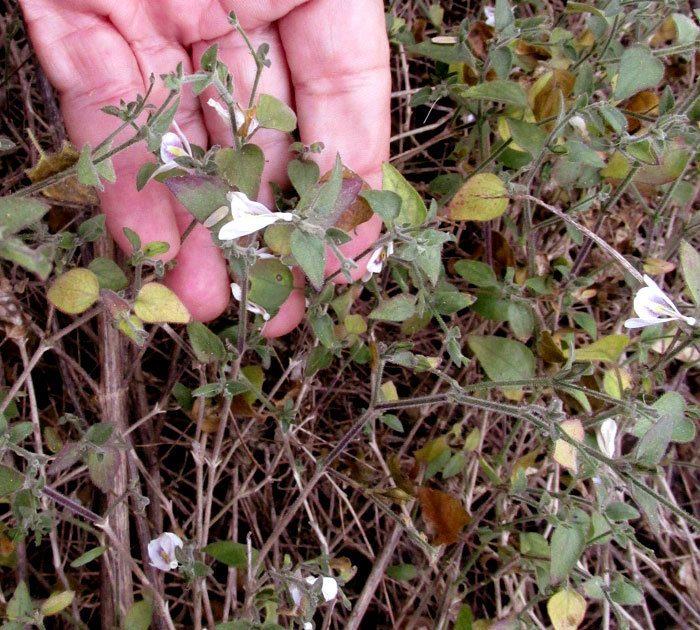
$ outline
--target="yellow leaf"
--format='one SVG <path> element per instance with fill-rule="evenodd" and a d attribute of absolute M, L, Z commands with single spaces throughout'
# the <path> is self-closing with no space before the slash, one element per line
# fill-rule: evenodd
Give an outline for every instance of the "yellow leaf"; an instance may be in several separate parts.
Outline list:
<path fill-rule="evenodd" d="M 381 386 L 381 391 L 384 401 L 391 402 L 399 400 L 399 398 L 395 384 L 391 381 L 385 381 Z"/>
<path fill-rule="evenodd" d="M 555 448 L 553 457 L 556 462 L 575 473 L 577 472 L 577 463 L 576 450 L 574 446 L 562 439 L 558 439 L 555 443 Z M 576 441 L 581 442 L 584 438 L 584 430 L 581 421 L 577 419 L 564 420 L 560 425 L 560 429 Z"/>
<path fill-rule="evenodd" d="M 604 373 L 603 386 L 606 393 L 611 396 L 617 399 L 621 399 L 623 392 L 631 387 L 631 376 L 627 370 L 620 368 L 616 368 L 614 369 L 606 370 Z"/>
<path fill-rule="evenodd" d="M 449 205 L 450 217 L 455 220 L 487 221 L 496 218 L 504 213 L 508 205 L 508 200 L 505 186 L 498 176 L 488 173 L 480 173 L 467 180 L 453 198 Z"/>
<path fill-rule="evenodd" d="M 609 335 L 598 340 L 588 345 L 576 350 L 575 361 L 605 361 L 616 362 L 619 358 L 629 343 L 629 337 L 626 335 Z M 568 356 L 568 350 L 564 353 Z"/>
<path fill-rule="evenodd" d="M 143 286 L 137 295 L 134 305 L 134 312 L 143 322 L 154 323 L 187 323 L 190 319 L 189 311 L 173 291 L 161 284 L 153 282 Z"/>
<path fill-rule="evenodd" d="M 60 311 L 67 314 L 79 314 L 87 310 L 99 298 L 99 282 L 97 277 L 92 271 L 82 268 L 77 268 L 69 271 L 59 276 L 49 290 L 47 296 L 50 302 Z"/>
<path fill-rule="evenodd" d="M 555 630 L 576 630 L 582 622 L 584 618 L 587 606 L 583 597 L 575 591 L 570 589 L 564 589 L 559 591 L 550 598 L 547 604 L 547 609 L 550 619 Z"/>

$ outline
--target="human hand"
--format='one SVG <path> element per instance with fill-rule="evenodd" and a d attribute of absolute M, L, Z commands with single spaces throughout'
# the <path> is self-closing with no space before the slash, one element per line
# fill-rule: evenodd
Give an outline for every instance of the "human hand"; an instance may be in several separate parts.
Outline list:
<path fill-rule="evenodd" d="M 20 0 L 37 55 L 59 95 L 67 130 L 75 145 L 97 144 L 119 123 L 99 110 L 146 92 L 149 76 L 169 73 L 182 61 L 185 73 L 194 71 L 204 50 L 217 41 L 219 57 L 234 75 L 234 99 L 247 107 L 256 69 L 245 42 L 226 19 L 232 9 L 256 49 L 263 41 L 270 44 L 271 67 L 263 71 L 259 93 L 270 93 L 296 109 L 302 142 L 322 141 L 326 148 L 318 160 L 322 172 L 331 169 L 338 151 L 344 163 L 377 188 L 381 183 L 381 163 L 388 158 L 390 74 L 382 1 L 378 0 L 269 0 L 254 2 L 239 0 L 212 3 L 201 0 L 162 0 L 155 2 L 136 0 Z M 170 248 L 164 259 L 177 259 L 177 263 L 164 282 L 179 295 L 195 319 L 206 321 L 221 315 L 230 300 L 229 277 L 223 257 L 204 226 L 198 225 L 181 246 L 180 238 L 192 217 L 161 184 L 150 182 L 140 194 L 135 187 L 136 175 L 142 163 L 152 159 L 143 142 L 113 157 L 118 183 L 107 186 L 101 200 L 111 235 L 125 251 L 131 248 L 122 230 L 125 226 L 138 233 L 143 243 L 156 240 L 169 242 Z M 198 98 L 185 88 L 176 119 L 190 141 L 206 148 L 209 144 L 232 145 L 231 130 L 206 103 L 209 90 Z M 273 200 L 267 182 L 286 183 L 289 137 L 273 130 L 259 130 L 252 140 L 264 150 L 266 161 L 260 200 L 269 206 Z M 301 321 L 304 311 L 303 292 L 295 289 L 277 315 L 265 325 L 264 334 L 271 337 L 287 333 Z M 382 224 L 377 216 L 357 228 L 352 241 L 340 248 L 347 257 L 354 257 L 375 242 Z M 151 100 L 159 105 L 168 91 L 158 80 Z M 326 276 L 338 269 L 337 259 L 329 255 Z M 352 275 L 359 277 L 364 270 L 362 264 Z M 302 273 L 294 273 L 298 284 L 303 281 Z"/>

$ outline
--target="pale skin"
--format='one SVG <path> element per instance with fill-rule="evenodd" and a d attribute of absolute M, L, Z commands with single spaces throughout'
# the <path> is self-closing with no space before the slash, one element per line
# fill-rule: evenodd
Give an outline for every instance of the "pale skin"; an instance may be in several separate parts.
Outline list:
<path fill-rule="evenodd" d="M 34 46 L 45 71 L 58 92 L 67 130 L 74 145 L 97 144 L 120 122 L 100 112 L 102 107 L 146 93 L 149 75 L 169 74 L 182 61 L 185 73 L 194 71 L 204 50 L 217 41 L 219 54 L 234 76 L 235 98 L 247 108 L 256 68 L 244 41 L 226 19 L 233 9 L 255 48 L 266 41 L 270 46 L 271 67 L 264 70 L 259 91 L 274 95 L 295 108 L 302 142 L 322 141 L 326 148 L 317 159 L 323 172 L 331 168 L 337 155 L 373 187 L 381 186 L 381 165 L 388 157 L 390 125 L 389 101 L 390 93 L 389 59 L 382 0 L 20 0 Z M 136 172 L 144 162 L 154 160 L 142 143 L 114 157 L 118 183 L 107 186 L 101 200 L 111 235 L 124 250 L 131 248 L 121 229 L 127 226 L 138 233 L 143 243 L 158 240 L 171 244 L 164 260 L 177 259 L 177 264 L 165 279 L 197 320 L 208 321 L 220 315 L 231 301 L 230 280 L 225 262 L 206 229 L 198 225 L 181 246 L 180 237 L 192 219 L 161 183 L 150 182 L 140 194 L 135 189 Z M 185 87 L 176 119 L 190 142 L 203 146 L 232 146 L 231 130 L 205 102 L 215 93 L 207 91 L 198 99 Z M 272 199 L 267 182 L 286 185 L 289 137 L 276 131 L 260 130 L 252 140 L 264 150 L 266 165 L 259 200 L 270 206 Z M 264 334 L 271 337 L 283 335 L 298 325 L 305 311 L 303 291 L 296 289 L 276 316 L 265 325 Z M 377 216 L 357 228 L 352 241 L 341 248 L 345 255 L 353 258 L 373 244 L 382 225 Z M 161 103 L 168 93 L 158 80 L 152 101 Z M 326 275 L 338 270 L 337 260 L 328 260 Z M 296 286 L 303 286 L 303 274 L 295 270 Z M 362 263 L 352 276 L 361 276 L 365 267 Z"/>

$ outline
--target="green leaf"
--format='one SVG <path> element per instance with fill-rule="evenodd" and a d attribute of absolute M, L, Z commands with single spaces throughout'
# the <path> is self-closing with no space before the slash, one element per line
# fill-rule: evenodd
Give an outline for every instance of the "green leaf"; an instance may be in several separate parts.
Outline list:
<path fill-rule="evenodd" d="M 653 404 L 653 408 L 658 411 L 660 418 L 656 422 L 657 424 L 662 417 L 670 417 L 671 430 L 670 441 L 685 443 L 693 440 L 695 436 L 695 426 L 692 420 L 686 417 L 686 403 L 682 396 L 676 392 L 666 392 Z M 631 432 L 638 437 L 643 437 L 654 425 L 653 421 L 645 417 L 640 417 Z"/>
<path fill-rule="evenodd" d="M 532 351 L 526 346 L 518 341 L 502 337 L 470 335 L 467 339 L 470 349 L 476 356 L 480 364 L 490 379 L 495 382 L 502 382 L 524 380 L 534 377 L 535 361 Z"/>
<path fill-rule="evenodd" d="M 473 625 L 473 621 L 471 609 L 468 604 L 464 604 L 459 609 L 453 630 L 476 630 Z M 482 630 L 481 628 L 478 630 Z"/>
<path fill-rule="evenodd" d="M 105 235 L 106 233 L 105 225 L 106 219 L 106 215 L 102 214 L 98 214 L 83 222 L 81 224 L 78 228 L 78 234 L 84 242 L 92 242 Z"/>
<path fill-rule="evenodd" d="M 215 396 L 219 394 L 223 391 L 223 385 L 220 383 L 208 383 L 197 388 L 190 393 L 193 398 L 201 397 L 202 398 L 210 398 Z"/>
<path fill-rule="evenodd" d="M 409 581 L 415 579 L 418 575 L 418 571 L 413 564 L 402 564 L 388 567 L 386 571 L 387 576 L 398 581 Z"/>
<path fill-rule="evenodd" d="M 310 377 L 319 371 L 325 369 L 331 365 L 333 358 L 333 354 L 329 349 L 322 346 L 318 346 L 313 348 L 306 363 L 306 376 Z"/>
<path fill-rule="evenodd" d="M 215 43 L 208 48 L 202 55 L 200 59 L 200 65 L 201 69 L 205 72 L 212 72 L 216 69 L 218 50 L 218 43 Z"/>
<path fill-rule="evenodd" d="M 8 466 L 0 464 L 0 497 L 3 497 L 13 493 L 21 488 L 24 483 L 24 476 L 23 474 Z"/>
<path fill-rule="evenodd" d="M 108 547 L 106 546 L 99 546 L 85 552 L 70 564 L 71 568 L 78 568 L 96 559 L 102 555 L 107 551 Z"/>
<path fill-rule="evenodd" d="M 585 538 L 584 534 L 580 528 L 564 524 L 560 524 L 555 528 L 550 541 L 551 552 L 550 577 L 552 584 L 556 584 L 566 579 L 577 562 L 585 547 Z"/>
<path fill-rule="evenodd" d="M 92 160 L 92 151 L 89 143 L 86 143 L 81 151 L 77 166 L 77 173 L 78 181 L 84 185 L 97 187 L 100 191 L 105 190 L 100 180 L 99 174 Z"/>
<path fill-rule="evenodd" d="M 297 125 L 297 119 L 295 114 L 290 107 L 278 99 L 268 94 L 261 94 L 258 101 L 256 112 L 257 119 L 261 127 L 287 132 L 291 132 L 295 130 Z"/>
<path fill-rule="evenodd" d="M 169 250 L 170 246 L 168 242 L 162 241 L 150 241 L 143 249 L 143 253 L 145 257 L 152 258 L 161 254 L 165 253 Z"/>
<path fill-rule="evenodd" d="M 424 222 L 427 216 L 427 209 L 423 200 L 419 194 L 415 189 L 401 174 L 395 167 L 388 163 L 382 164 L 383 182 L 383 190 L 396 193 L 401 198 L 401 206 L 400 211 L 396 219 L 396 223 L 401 224 L 406 224 L 412 226 L 419 226 Z"/>
<path fill-rule="evenodd" d="M 588 345 L 576 350 L 575 357 L 575 361 L 600 361 L 617 362 L 630 341 L 628 335 L 609 335 L 598 340 Z"/>
<path fill-rule="evenodd" d="M 328 348 L 332 348 L 335 344 L 334 326 L 333 321 L 327 313 L 322 313 L 319 315 L 313 315 L 309 318 L 312 329 L 316 337 L 322 345 Z"/>
<path fill-rule="evenodd" d="M 544 148 L 548 137 L 541 127 L 533 123 L 527 122 L 520 120 L 508 118 L 507 122 L 513 141 L 534 157 L 538 156 Z"/>
<path fill-rule="evenodd" d="M 454 270 L 466 281 L 471 284 L 481 288 L 492 287 L 498 287 L 499 285 L 496 275 L 491 266 L 479 261 L 471 260 L 459 260 L 454 265 Z"/>
<path fill-rule="evenodd" d="M 613 97 L 617 100 L 623 100 L 645 89 L 656 87 L 663 77 L 664 73 L 664 65 L 662 61 L 655 57 L 647 46 L 640 44 L 635 44 L 625 49 L 621 58 L 618 75 Z"/>
<path fill-rule="evenodd" d="M 122 231 L 132 247 L 132 251 L 137 251 L 141 249 L 141 241 L 139 235 L 133 230 L 127 227 L 123 227 Z"/>
<path fill-rule="evenodd" d="M 378 320 L 400 322 L 408 319 L 415 313 L 416 297 L 415 295 L 402 294 L 383 301 L 369 313 L 369 318 Z"/>
<path fill-rule="evenodd" d="M 113 488 L 114 479 L 119 466 L 119 453 L 113 448 L 104 448 L 101 453 L 96 450 L 90 450 L 88 453 L 87 463 L 89 476 L 91 480 L 102 492 L 106 493 L 110 492 Z"/>
<path fill-rule="evenodd" d="M 510 302 L 508 306 L 508 321 L 512 331 L 515 336 L 521 339 L 526 339 L 530 337 L 534 331 L 535 319 L 532 309 L 528 304 L 520 302 Z"/>
<path fill-rule="evenodd" d="M 510 25 L 514 23 L 514 17 L 509 0 L 496 0 L 495 5 L 494 26 L 496 32 L 501 32 Z"/>
<path fill-rule="evenodd" d="M 290 246 L 292 254 L 299 265 L 305 273 L 316 290 L 320 290 L 324 278 L 326 259 L 325 243 L 321 238 L 308 234 L 297 228 L 292 233 L 290 237 Z"/>
<path fill-rule="evenodd" d="M 108 289 L 114 291 L 120 291 L 124 289 L 128 286 L 128 281 L 126 275 L 118 265 L 111 259 L 104 257 L 97 257 L 88 265 L 88 269 L 97 277 L 100 289 Z"/>
<path fill-rule="evenodd" d="M 289 296 L 294 286 L 293 275 L 287 266 L 275 259 L 259 259 L 249 271 L 249 279 L 250 283 L 248 297 L 251 302 L 262 307 L 271 315 L 275 315 L 281 306 Z"/>
<path fill-rule="evenodd" d="M 30 435 L 33 433 L 33 423 L 30 421 L 24 421 L 13 425 L 10 429 L 8 437 L 8 441 L 13 444 L 19 444 Z"/>
<path fill-rule="evenodd" d="M 287 171 L 290 181 L 301 198 L 319 181 L 320 173 L 317 163 L 312 160 L 306 160 L 294 159 L 288 163 Z"/>
<path fill-rule="evenodd" d="M 219 337 L 212 332 L 202 323 L 195 321 L 190 321 L 187 326 L 187 330 L 192 348 L 198 361 L 202 363 L 208 363 L 212 361 L 220 361 L 226 359 L 226 351 L 223 343 Z"/>
<path fill-rule="evenodd" d="M 143 286 L 137 296 L 133 306 L 135 315 L 145 322 L 150 323 L 188 323 L 191 317 L 187 309 L 174 292 L 162 284 L 152 282 Z"/>
<path fill-rule="evenodd" d="M 215 161 L 221 174 L 230 186 L 236 188 L 247 195 L 251 199 L 256 199 L 258 195 L 265 161 L 263 151 L 256 145 L 248 143 L 237 150 L 230 148 L 223 148 L 216 154 Z"/>
<path fill-rule="evenodd" d="M 229 184 L 221 178 L 211 176 L 195 174 L 183 175 L 166 179 L 165 184 L 185 208 L 201 223 L 222 206 L 229 206 L 227 194 L 230 190 Z"/>
<path fill-rule="evenodd" d="M 0 199 L 0 238 L 5 238 L 39 221 L 49 209 L 48 205 L 40 201 L 33 199 L 18 197 L 4 197 Z"/>
<path fill-rule="evenodd" d="M 504 213 L 508 206 L 507 192 L 503 183 L 498 176 L 490 173 L 480 173 L 469 178 L 454 196 L 449 205 L 450 217 L 455 220 L 487 221 L 498 217 Z"/>
<path fill-rule="evenodd" d="M 75 592 L 71 590 L 67 590 L 51 594 L 41 605 L 41 613 L 46 616 L 57 614 L 69 606 L 72 602 L 75 596 Z"/>
<path fill-rule="evenodd" d="M 380 419 L 382 423 L 383 423 L 393 430 L 400 433 L 404 433 L 404 428 L 402 423 L 396 415 L 392 414 L 384 414 Z"/>
<path fill-rule="evenodd" d="M 123 623 L 123 630 L 148 630 L 151 624 L 153 612 L 151 601 L 141 600 L 135 602 L 125 616 Z"/>
<path fill-rule="evenodd" d="M 60 311 L 67 314 L 81 314 L 96 302 L 99 297 L 99 282 L 97 276 L 88 269 L 77 268 L 69 271 L 59 276 L 50 288 L 47 295 L 50 302 Z"/>
<path fill-rule="evenodd" d="M 592 166 L 596 168 L 603 168 L 607 165 L 602 158 L 591 148 L 582 142 L 577 140 L 570 139 L 564 145 L 568 151 L 567 158 L 571 161 Z"/>
<path fill-rule="evenodd" d="M 700 255 L 687 241 L 683 240 L 680 244 L 680 262 L 686 287 L 696 306 L 700 306 Z"/>
<path fill-rule="evenodd" d="M 606 508 L 605 512 L 608 517 L 609 518 L 614 521 L 624 521 L 636 519 L 640 517 L 639 511 L 632 506 L 622 502 L 611 502 Z"/>
<path fill-rule="evenodd" d="M 24 620 L 31 615 L 34 608 L 32 604 L 30 594 L 27 585 L 23 579 L 17 586 L 11 599 L 7 604 L 6 615 L 9 620 Z"/>
<path fill-rule="evenodd" d="M 610 597 L 612 601 L 624 606 L 630 606 L 642 604 L 644 600 L 644 594 L 640 587 L 626 579 L 618 576 L 614 579 L 610 585 Z"/>
<path fill-rule="evenodd" d="M 400 215 L 402 201 L 400 196 L 391 191 L 387 190 L 370 190 L 360 194 L 369 204 L 373 212 L 380 216 L 386 226 L 390 227 Z"/>
<path fill-rule="evenodd" d="M 525 109 L 529 107 L 527 96 L 523 88 L 518 84 L 510 81 L 502 80 L 495 80 L 479 84 L 466 89 L 461 93 L 467 98 L 491 101 L 517 106 Z"/>
<path fill-rule="evenodd" d="M 22 240 L 16 238 L 8 238 L 0 241 L 0 257 L 20 265 L 29 271 L 36 274 L 42 280 L 46 280 L 50 274 L 52 269 L 52 248 L 49 246 L 42 246 L 36 249 L 29 248 Z"/>
<path fill-rule="evenodd" d="M 466 458 L 463 452 L 457 452 L 451 456 L 445 465 L 442 471 L 442 476 L 443 480 L 453 477 L 462 472 L 466 465 Z"/>
<path fill-rule="evenodd" d="M 248 566 L 248 554 L 247 545 L 241 543 L 230 541 L 218 541 L 209 544 L 201 550 L 229 567 L 244 569 Z M 255 563 L 258 553 L 254 548 L 252 551 L 252 562 Z"/>

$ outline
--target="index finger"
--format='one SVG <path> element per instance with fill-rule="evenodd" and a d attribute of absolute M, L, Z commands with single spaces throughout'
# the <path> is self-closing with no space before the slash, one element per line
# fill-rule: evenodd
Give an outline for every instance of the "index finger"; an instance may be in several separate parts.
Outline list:
<path fill-rule="evenodd" d="M 279 32 L 284 47 L 293 87 L 301 138 L 306 144 L 321 140 L 326 147 L 319 159 L 322 172 L 330 169 L 338 152 L 344 164 L 359 174 L 373 187 L 381 187 L 381 164 L 389 158 L 391 80 L 388 47 L 382 0 L 311 0 L 292 11 L 279 21 Z M 352 258 L 374 243 L 382 226 L 378 216 L 356 228 L 352 241 L 340 248 L 344 255 Z M 328 255 L 327 274 L 337 271 L 338 262 L 333 255 Z M 355 279 L 364 273 L 365 260 L 352 274 Z"/>

